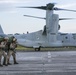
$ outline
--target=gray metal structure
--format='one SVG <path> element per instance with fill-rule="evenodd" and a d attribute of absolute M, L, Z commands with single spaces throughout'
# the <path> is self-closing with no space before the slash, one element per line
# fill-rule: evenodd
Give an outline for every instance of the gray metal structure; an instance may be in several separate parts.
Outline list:
<path fill-rule="evenodd" d="M 0 38 L 3 37 L 7 37 L 6 33 L 5 35 L 2 28 L 0 24 Z"/>
<path fill-rule="evenodd" d="M 46 6 L 36 7 L 19 7 L 22 8 L 34 8 L 46 10 L 46 18 L 34 17 L 35 18 L 46 19 L 46 24 L 43 29 L 44 30 L 40 30 L 36 32 L 26 34 L 14 35 L 17 39 L 18 40 L 18 44 L 26 47 L 32 47 L 36 49 L 34 50 L 38 49 L 36 50 L 40 50 L 41 47 L 56 47 L 71 46 L 76 46 L 76 33 L 72 34 L 66 33 L 62 33 L 58 32 L 59 28 L 60 28 L 59 24 L 59 20 L 66 20 L 70 18 L 65 19 L 67 18 L 63 18 L 59 19 L 59 15 L 58 14 L 54 14 L 53 11 L 56 10 L 60 10 L 71 11 L 76 12 L 75 10 L 62 9 L 54 7 L 54 4 L 52 3 L 47 4 Z M 32 17 L 34 16 L 29 16 Z M 26 16 L 25 14 L 24 16 Z"/>

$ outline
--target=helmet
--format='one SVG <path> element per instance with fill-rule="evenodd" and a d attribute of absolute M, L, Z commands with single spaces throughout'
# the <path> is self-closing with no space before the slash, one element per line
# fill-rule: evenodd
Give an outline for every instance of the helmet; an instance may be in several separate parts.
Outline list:
<path fill-rule="evenodd" d="M 16 41 L 16 38 L 14 38 L 13 41 Z"/>
<path fill-rule="evenodd" d="M 16 38 L 13 36 L 11 36 L 11 38 Z"/>

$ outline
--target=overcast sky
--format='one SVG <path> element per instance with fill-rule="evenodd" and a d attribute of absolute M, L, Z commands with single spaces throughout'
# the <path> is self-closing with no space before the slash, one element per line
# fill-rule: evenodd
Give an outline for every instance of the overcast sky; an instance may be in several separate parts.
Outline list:
<path fill-rule="evenodd" d="M 0 0 L 0 23 L 4 31 L 4 33 L 8 34 L 21 33 L 26 33 L 27 31 L 32 32 L 37 31 L 43 29 L 43 27 L 46 23 L 45 24 L 45 20 L 38 19 L 34 18 L 25 17 L 22 15 L 29 15 L 41 17 L 46 17 L 46 14 L 45 16 L 46 12 L 44 10 L 34 9 L 26 9 L 16 8 L 19 6 L 42 6 L 47 4 L 48 3 L 53 2 L 51 3 L 56 3 L 55 7 L 63 8 L 68 9 L 76 10 L 76 0 L 68 0 L 70 1 L 66 0 Z M 73 33 L 75 32 L 76 34 L 76 20 L 70 20 L 66 21 L 59 21 L 59 23 L 61 27 L 60 32 L 66 32 Z M 74 12 L 58 11 L 53 12 L 56 14 L 59 14 L 59 17 L 62 18 L 76 18 L 76 13 Z"/>

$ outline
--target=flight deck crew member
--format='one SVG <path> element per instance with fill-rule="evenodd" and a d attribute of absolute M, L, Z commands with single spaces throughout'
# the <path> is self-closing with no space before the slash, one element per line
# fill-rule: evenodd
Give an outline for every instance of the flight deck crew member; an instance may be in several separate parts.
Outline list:
<path fill-rule="evenodd" d="M 7 55 L 5 51 L 5 48 L 8 38 L 7 37 L 3 38 L 3 39 L 0 43 L 0 66 L 4 66 L 1 64 L 2 56 L 5 58 L 5 64 L 3 65 L 7 66 Z"/>

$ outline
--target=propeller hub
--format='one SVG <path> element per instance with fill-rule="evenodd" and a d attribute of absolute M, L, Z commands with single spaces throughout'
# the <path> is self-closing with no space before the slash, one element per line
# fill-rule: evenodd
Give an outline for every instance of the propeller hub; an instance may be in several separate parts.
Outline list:
<path fill-rule="evenodd" d="M 54 4 L 53 3 L 49 3 L 48 5 L 47 3 L 47 8 L 48 10 L 52 10 L 54 6 Z"/>

